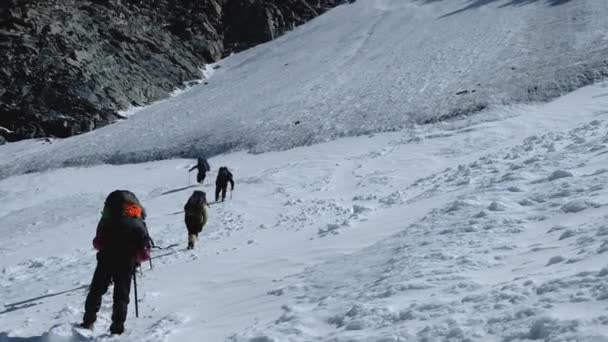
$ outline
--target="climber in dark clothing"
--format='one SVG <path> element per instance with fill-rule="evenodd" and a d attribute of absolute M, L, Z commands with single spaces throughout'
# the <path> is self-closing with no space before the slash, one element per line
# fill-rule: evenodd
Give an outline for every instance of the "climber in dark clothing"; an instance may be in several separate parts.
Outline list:
<path fill-rule="evenodd" d="M 184 219 L 188 233 L 188 244 L 187 249 L 193 249 L 196 241 L 198 240 L 198 236 L 208 221 L 208 213 L 207 208 L 209 205 L 206 199 L 206 194 L 202 191 L 194 191 L 188 200 L 184 207 L 184 211 L 185 215 Z"/>
<path fill-rule="evenodd" d="M 97 317 L 97 313 L 101 307 L 102 297 L 106 292 L 111 282 L 114 282 L 112 323 L 109 330 L 113 334 L 122 334 L 124 330 L 124 323 L 127 317 L 131 280 L 136 267 L 142 262 L 150 258 L 150 240 L 145 222 L 145 211 L 133 193 L 123 190 L 118 190 L 111 193 L 106 199 L 101 219 L 98 224 L 96 236 L 93 241 L 93 246 L 98 250 L 97 257 L 97 265 L 85 304 L 85 311 L 81 328 L 92 329 Z"/>
<path fill-rule="evenodd" d="M 190 169 L 189 168 L 189 172 L 193 171 L 195 169 L 199 170 L 198 171 L 197 178 L 197 182 L 202 184 L 203 183 L 206 176 L 206 172 L 210 171 L 210 166 L 206 159 L 201 157 L 197 159 L 197 164 Z"/>
<path fill-rule="evenodd" d="M 234 185 L 233 174 L 229 171 L 227 167 L 219 167 L 218 174 L 216 180 L 215 201 L 218 202 L 220 197 L 221 192 L 221 200 L 223 201 L 225 200 L 228 184 L 229 182 L 231 186 L 231 191 L 235 190 L 234 189 Z"/>

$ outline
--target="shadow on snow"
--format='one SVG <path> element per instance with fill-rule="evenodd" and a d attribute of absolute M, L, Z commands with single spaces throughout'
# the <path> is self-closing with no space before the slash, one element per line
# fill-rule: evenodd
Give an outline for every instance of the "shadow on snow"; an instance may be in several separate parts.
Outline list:
<path fill-rule="evenodd" d="M 541 1 L 547 5 L 552 6 L 556 6 L 564 4 L 569 2 L 573 0 L 468 0 L 468 5 L 460 9 L 443 15 L 439 17 L 440 19 L 448 17 L 470 10 L 482 7 L 493 3 L 500 2 L 506 2 L 499 6 L 499 8 L 514 7 L 524 6 Z M 423 3 L 432 3 L 447 0 L 422 0 Z"/>
<path fill-rule="evenodd" d="M 0 312 L 0 314 L 3 314 L 35 306 L 42 302 L 34 303 L 35 302 L 47 298 L 58 296 L 64 294 L 81 290 L 88 288 L 89 285 L 83 285 L 78 287 L 71 289 L 54 293 L 43 295 L 18 302 L 13 303 L 4 305 L 5 310 Z M 0 339 L 0 342 L 4 342 L 5 341 Z"/>

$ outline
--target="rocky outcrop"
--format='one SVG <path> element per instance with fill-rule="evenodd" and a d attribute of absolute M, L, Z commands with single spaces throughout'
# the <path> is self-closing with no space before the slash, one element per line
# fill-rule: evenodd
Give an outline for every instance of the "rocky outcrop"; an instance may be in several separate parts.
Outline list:
<path fill-rule="evenodd" d="M 226 2 L 224 9 L 223 31 L 225 36 L 224 43 L 227 52 L 239 51 L 273 39 L 317 16 L 328 9 L 333 7 L 344 1 L 332 0 L 310 0 L 306 1 L 298 0 L 270 1 L 256 0 L 236 0 Z"/>
<path fill-rule="evenodd" d="M 0 5 L 0 126 L 11 131 L 0 130 L 0 135 L 9 141 L 48 136 L 65 137 L 92 130 L 112 122 L 119 118 L 117 111 L 132 106 L 139 106 L 168 96 L 168 92 L 192 80 L 201 78 L 201 67 L 224 56 L 272 39 L 337 5 L 341 0 L 3 0 Z"/>

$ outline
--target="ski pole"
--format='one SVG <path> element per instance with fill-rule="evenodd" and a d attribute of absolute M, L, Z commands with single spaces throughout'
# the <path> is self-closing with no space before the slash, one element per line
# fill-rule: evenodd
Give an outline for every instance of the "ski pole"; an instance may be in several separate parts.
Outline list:
<path fill-rule="evenodd" d="M 149 236 L 148 237 L 148 238 L 151 250 L 153 248 L 157 248 L 157 247 L 153 239 Z M 150 266 L 150 270 L 154 269 L 153 268 L 152 260 L 150 257 L 149 262 Z"/>
<path fill-rule="evenodd" d="M 135 302 L 135 306 L 136 318 L 140 317 L 139 316 L 138 301 L 138 297 L 136 275 L 136 271 L 134 268 L 133 274 L 134 292 Z"/>

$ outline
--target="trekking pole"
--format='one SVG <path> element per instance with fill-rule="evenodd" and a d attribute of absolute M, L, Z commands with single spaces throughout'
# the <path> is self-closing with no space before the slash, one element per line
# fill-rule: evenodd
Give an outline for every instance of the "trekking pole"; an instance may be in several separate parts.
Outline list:
<path fill-rule="evenodd" d="M 153 239 L 148 235 L 149 245 L 150 243 L 150 249 L 157 247 Z M 153 268 L 152 259 L 152 258 L 149 259 L 150 269 L 151 271 Z"/>
<path fill-rule="evenodd" d="M 135 306 L 136 318 L 140 317 L 139 316 L 138 301 L 138 297 L 136 275 L 136 271 L 134 268 L 133 274 L 134 292 L 135 302 Z"/>

